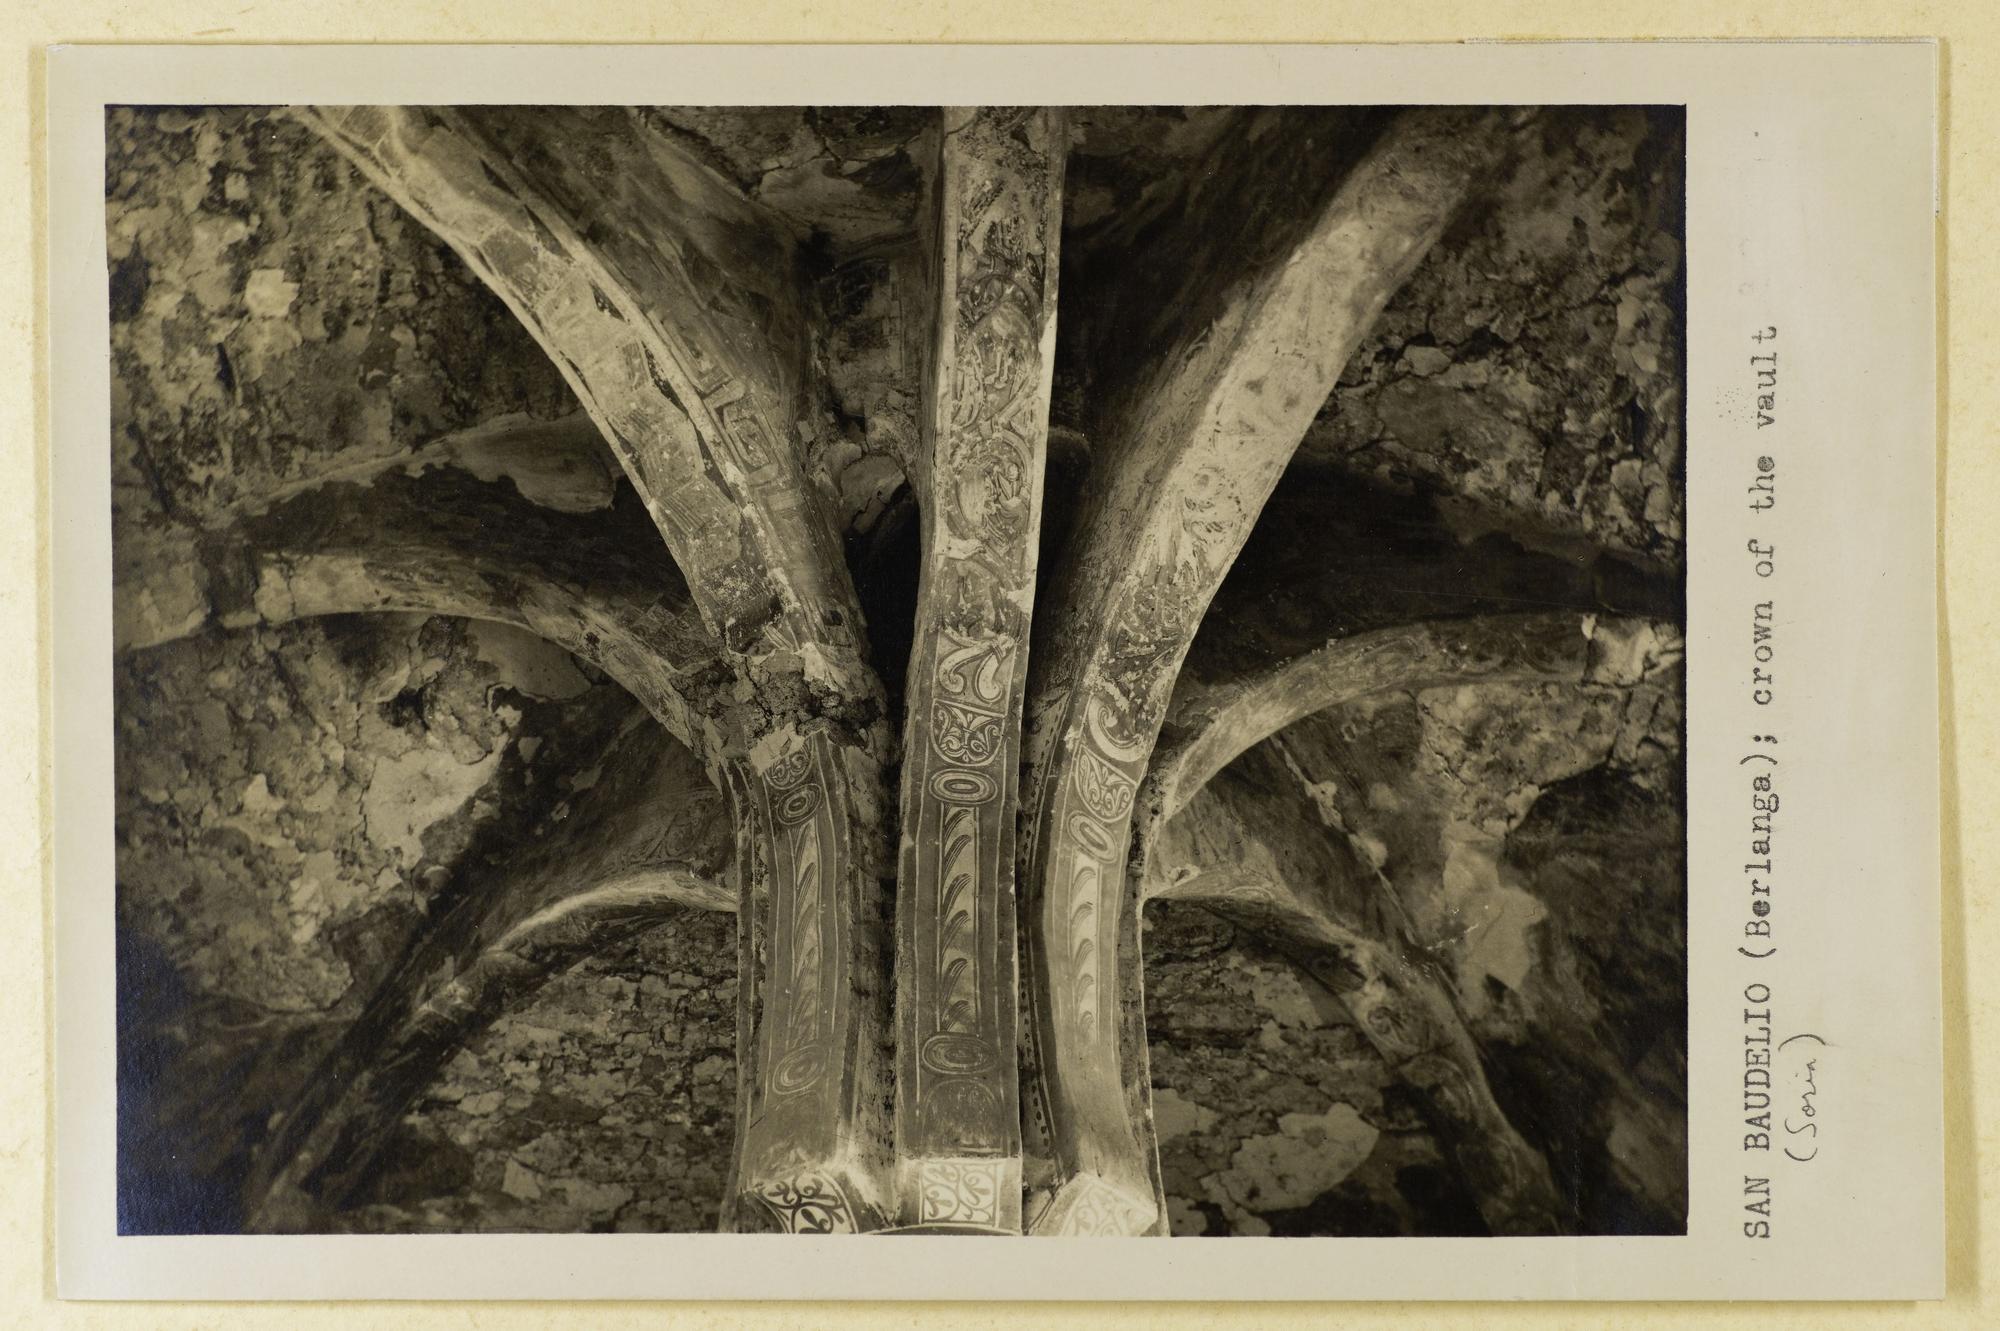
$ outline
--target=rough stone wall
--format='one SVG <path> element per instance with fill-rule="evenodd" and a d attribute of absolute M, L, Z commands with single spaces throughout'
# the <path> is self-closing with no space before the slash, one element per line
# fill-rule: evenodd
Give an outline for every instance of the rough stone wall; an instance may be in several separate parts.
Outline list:
<path fill-rule="evenodd" d="M 123 659 L 117 680 L 117 864 L 126 1142 L 134 1169 L 179 1157 L 157 1186 L 132 1189 L 146 1224 L 227 1224 L 246 1151 L 262 1137 L 266 1118 L 340 1034 L 453 883 L 454 870 L 588 776 L 588 749 L 636 707 L 629 697 L 539 638 L 496 626 L 410 615 L 316 620 L 280 629 L 203 636 Z"/>
<path fill-rule="evenodd" d="M 1156 902 L 1148 910 L 1145 936 L 1147 1013 L 1155 1117 L 1173 1234 L 1177 1236 L 1372 1236 L 1484 1234 L 1477 1211 L 1407 1092 L 1330 992 L 1246 929 L 1195 903 Z"/>
<path fill-rule="evenodd" d="M 1681 391 L 1682 139 L 1679 112 L 1634 108 L 1547 108 L 1538 116 L 1538 138 L 1488 199 L 1468 211 L 1401 292 L 1351 361 L 1300 452 L 1365 475 L 1449 495 L 1462 525 L 1473 533 L 1494 528 L 1555 549 L 1589 546 L 1638 557 L 1657 567 L 1679 568 L 1683 547 Z"/>
<path fill-rule="evenodd" d="M 625 694 L 537 639 L 463 622 L 396 616 L 204 636 L 123 659 L 117 684 L 122 1154 L 136 1228 L 232 1228 L 245 1153 L 477 859 L 592 778 L 592 748 L 634 713 Z M 1222 778 L 1253 794 L 1285 781 L 1304 835 L 1339 835 L 1373 866 L 1412 946 L 1452 977 L 1509 1112 L 1545 1146 L 1587 1229 L 1671 1229 L 1685 1202 L 1679 681 L 1669 675 L 1641 690 L 1461 692 L 1389 697 L 1294 726 Z M 1421 267 L 1349 366 L 1219 602 L 1256 603 L 1328 554 L 1326 509 L 1298 478 L 1332 472 L 1419 496 L 1348 545 L 1383 553 L 1351 563 L 1367 594 L 1322 598 L 1305 632 L 1454 610 L 1469 538 L 1597 562 L 1609 551 L 1672 583 L 1681 568 L 1678 121 L 1639 110 L 1546 110 L 1537 141 Z M 119 544 L 163 522 L 213 527 L 319 479 L 402 457 L 441 435 L 495 422 L 576 419 L 577 404 L 535 343 L 444 247 L 289 118 L 261 111 L 115 111 L 108 126 L 115 503 Z M 403 1120 L 372 1193 L 338 1220 L 351 1229 L 709 1229 L 734 1126 L 734 920 L 690 914 L 560 976 L 462 1051 Z M 1162 1158 L 1176 1233 L 1476 1233 L 1479 1217 L 1411 1101 L 1324 989 L 1245 928 L 1183 902 L 1151 908 L 1147 979 Z M 855 538 L 870 619 L 910 618 L 917 552 L 877 536 L 907 514 L 922 301 L 908 254 L 917 190 L 908 120 L 790 110 L 747 116 L 661 110 L 646 125 L 685 143 L 797 229 L 813 269 L 814 353 L 829 378 L 829 423 L 807 464 Z M 1081 113 L 1064 255 L 1124 255 L 1165 214 L 1235 112 Z M 1064 429 L 1052 443 L 1051 550 L 1086 469 L 1087 436 Z M 1059 370 L 1057 420 L 1083 424 L 1087 384 Z M 688 820 L 720 818 L 719 796 L 690 787 Z M 1403 560 L 1417 543 L 1430 553 L 1419 604 Z"/>
<path fill-rule="evenodd" d="M 276 111 L 135 109 L 112 110 L 107 128 L 114 491 L 123 536 L 159 516 L 206 526 L 247 500 L 263 499 L 341 466 L 396 456 L 446 433 L 509 414 L 551 420 L 579 410 L 558 372 L 501 303 L 436 239 L 361 178 L 305 128 Z"/>
<path fill-rule="evenodd" d="M 691 912 L 580 965 L 544 986 L 533 1003 L 500 1019 L 458 1054 L 401 1124 L 371 1199 L 334 1223 L 357 1232 L 631 1231 L 698 1232 L 715 1229 L 735 1122 L 736 921 L 726 912 Z"/>

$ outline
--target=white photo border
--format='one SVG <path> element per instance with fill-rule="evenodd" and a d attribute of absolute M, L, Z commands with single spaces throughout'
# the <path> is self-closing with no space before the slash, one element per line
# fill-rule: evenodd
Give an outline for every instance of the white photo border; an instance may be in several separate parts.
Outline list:
<path fill-rule="evenodd" d="M 1931 42 L 1550 43 L 1357 46 L 69 46 L 48 55 L 49 123 L 58 1291 L 63 1297 L 177 1299 L 1603 1299 L 1864 1299 L 1941 1297 L 1944 1288 L 1937 707 L 1935 221 L 1938 48 Z M 120 104 L 549 104 L 582 100 L 604 104 L 1673 104 L 1687 107 L 1689 1056 L 1690 1212 L 1686 1236 L 1444 1239 L 975 1240 L 902 1236 L 895 1242 L 715 1235 L 123 1236 L 116 1235 L 108 308 L 105 296 L 104 108 Z M 1793 1167 L 1743 1150 L 1744 1011 L 1766 1006 L 1781 1037 L 1808 1032 L 1827 1041 L 1827 1156 Z M 1745 959 L 1743 859 L 1751 735 L 1781 736 L 1786 810 L 1778 958 Z M 1747 387 L 1751 332 L 1769 325 L 1797 350 L 1779 426 L 1759 435 Z M 1750 698 L 1748 606 L 1761 597 L 1779 606 L 1781 688 L 1768 705 Z M 1760 454 L 1778 456 L 1785 506 L 1754 526 L 1740 495 Z M 1745 1178 L 1773 1179 L 1773 1236 L 1745 1238 Z M 1778 546 L 1779 572 L 1761 590 L 1744 558 L 1751 537 Z"/>

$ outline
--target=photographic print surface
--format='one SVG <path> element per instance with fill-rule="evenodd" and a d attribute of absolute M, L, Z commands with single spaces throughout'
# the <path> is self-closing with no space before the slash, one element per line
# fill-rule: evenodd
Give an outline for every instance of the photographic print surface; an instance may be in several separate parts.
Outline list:
<path fill-rule="evenodd" d="M 105 117 L 116 660 L 118 1224 L 121 1234 L 700 1231 L 1343 1236 L 1681 1234 L 1688 1214 L 1684 696 L 1684 115 L 1679 107 L 125 107 Z"/>

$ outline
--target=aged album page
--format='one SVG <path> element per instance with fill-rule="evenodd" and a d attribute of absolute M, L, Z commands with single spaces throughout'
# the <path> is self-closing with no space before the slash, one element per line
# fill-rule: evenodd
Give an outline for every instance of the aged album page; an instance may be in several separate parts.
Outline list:
<path fill-rule="evenodd" d="M 1269 47 L 63 47 L 48 60 L 57 1284 L 74 1299 L 1927 1299 L 1943 1294 L 1936 418 L 1939 47 L 1906 41 Z"/>

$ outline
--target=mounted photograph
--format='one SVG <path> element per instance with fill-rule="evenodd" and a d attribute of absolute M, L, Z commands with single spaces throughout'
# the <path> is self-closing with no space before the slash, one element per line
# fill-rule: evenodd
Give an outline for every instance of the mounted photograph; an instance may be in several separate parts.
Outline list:
<path fill-rule="evenodd" d="M 1690 1217 L 1687 681 L 1687 116 L 1683 105 L 116 105 L 103 110 L 104 305 L 109 331 L 117 1230 L 120 1235 L 707 1232 L 1289 1237 L 1684 1236 Z"/>

